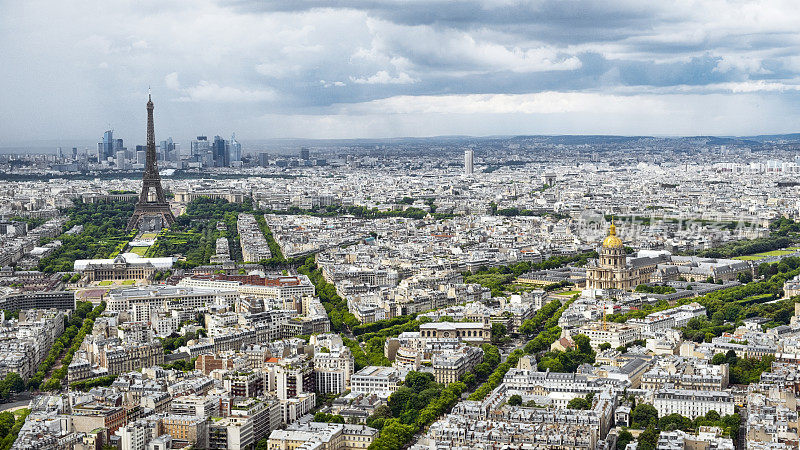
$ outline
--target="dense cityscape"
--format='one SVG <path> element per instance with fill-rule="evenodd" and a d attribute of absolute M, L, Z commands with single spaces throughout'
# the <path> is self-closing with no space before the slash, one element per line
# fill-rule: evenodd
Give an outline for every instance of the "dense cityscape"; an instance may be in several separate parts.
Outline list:
<path fill-rule="evenodd" d="M 799 440 L 796 403 L 800 357 L 800 221 L 797 136 L 746 138 L 557 137 L 453 138 L 386 141 L 311 142 L 291 153 L 249 150 L 235 140 L 196 138 L 184 153 L 172 139 L 155 143 L 153 101 L 147 100 L 147 142 L 131 153 L 107 130 L 94 153 L 79 151 L 2 156 L 0 276 L 3 329 L 0 396 L 8 403 L 0 430 L 3 448 L 115 449 L 401 449 L 480 448 L 671 449 L 796 448 Z"/>
<path fill-rule="evenodd" d="M 800 8 L 790 0 L 384 0 L 0 1 L 0 379 L 0 450 L 800 450 Z"/>

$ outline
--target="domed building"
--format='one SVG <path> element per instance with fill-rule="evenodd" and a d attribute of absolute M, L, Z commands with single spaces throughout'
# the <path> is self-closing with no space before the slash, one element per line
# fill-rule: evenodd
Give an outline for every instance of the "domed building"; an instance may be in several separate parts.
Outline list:
<path fill-rule="evenodd" d="M 586 289 L 604 289 L 631 290 L 640 284 L 650 282 L 650 275 L 655 269 L 655 262 L 633 266 L 628 263 L 627 255 L 624 243 L 616 234 L 616 227 L 612 220 L 607 237 L 603 240 L 597 261 L 587 267 L 586 280 Z"/>

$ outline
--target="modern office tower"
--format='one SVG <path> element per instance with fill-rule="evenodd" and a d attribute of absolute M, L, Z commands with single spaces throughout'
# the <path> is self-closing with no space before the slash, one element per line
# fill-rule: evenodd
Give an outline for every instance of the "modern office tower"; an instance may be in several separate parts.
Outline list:
<path fill-rule="evenodd" d="M 258 165 L 262 167 L 267 167 L 269 164 L 269 154 L 263 152 L 258 154 Z"/>
<path fill-rule="evenodd" d="M 176 221 L 164 194 L 158 169 L 157 164 L 153 114 L 154 105 L 149 95 L 147 105 L 147 142 L 146 163 L 143 178 L 142 190 L 133 214 L 128 223 L 127 230 L 137 228 L 141 230 L 151 231 L 170 226 Z"/>
<path fill-rule="evenodd" d="M 173 159 L 172 155 L 175 150 L 175 144 L 170 136 L 168 139 L 161 142 L 159 146 L 162 156 L 162 160 L 169 161 Z"/>
<path fill-rule="evenodd" d="M 197 136 L 196 140 L 191 141 L 191 156 L 196 157 L 201 160 L 203 157 L 210 148 L 207 136 Z"/>
<path fill-rule="evenodd" d="M 124 150 L 120 150 L 116 152 L 115 157 L 115 164 L 118 169 L 125 169 L 126 167 L 126 163 L 125 152 Z"/>
<path fill-rule="evenodd" d="M 78 156 L 78 151 L 77 147 L 73 147 L 72 150 L 72 158 L 73 160 L 77 160 Z"/>
<path fill-rule="evenodd" d="M 465 175 L 473 174 L 474 170 L 474 150 L 466 150 L 464 154 L 464 171 Z"/>
<path fill-rule="evenodd" d="M 226 141 L 219 136 L 215 136 L 212 146 L 212 151 L 214 164 L 214 167 L 225 167 L 229 166 L 228 155 L 226 148 Z"/>
<path fill-rule="evenodd" d="M 242 148 L 241 143 L 238 142 L 235 137 L 235 132 L 231 137 L 230 141 L 228 143 L 229 159 L 230 163 L 234 164 L 232 163 L 237 163 L 241 161 L 242 153 Z"/>
<path fill-rule="evenodd" d="M 60 160 L 63 158 L 63 152 L 62 147 L 57 147 L 56 153 L 56 157 L 59 161 Z"/>
<path fill-rule="evenodd" d="M 300 159 L 306 161 L 310 159 L 310 152 L 308 148 L 302 147 L 300 150 Z"/>
<path fill-rule="evenodd" d="M 137 164 L 145 164 L 146 162 L 146 151 L 142 150 L 141 151 L 137 151 L 137 155 L 136 160 Z"/>
<path fill-rule="evenodd" d="M 98 145 L 98 161 L 103 161 L 110 157 L 114 156 L 114 147 L 113 130 L 108 130 L 104 132 L 102 140 Z"/>

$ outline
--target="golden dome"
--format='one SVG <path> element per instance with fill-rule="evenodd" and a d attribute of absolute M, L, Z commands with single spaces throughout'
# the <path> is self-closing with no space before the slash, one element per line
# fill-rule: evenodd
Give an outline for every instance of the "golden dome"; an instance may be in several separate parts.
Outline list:
<path fill-rule="evenodd" d="M 616 236 L 616 228 L 614 224 L 612 218 L 612 222 L 609 228 L 609 234 L 604 240 L 602 244 L 603 248 L 623 248 L 624 245 L 621 239 Z"/>

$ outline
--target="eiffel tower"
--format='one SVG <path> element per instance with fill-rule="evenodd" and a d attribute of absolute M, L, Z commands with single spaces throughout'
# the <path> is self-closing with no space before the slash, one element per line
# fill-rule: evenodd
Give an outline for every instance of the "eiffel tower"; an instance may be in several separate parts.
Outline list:
<path fill-rule="evenodd" d="M 153 111 L 154 106 L 151 98 L 148 94 L 147 111 L 147 139 L 146 164 L 143 176 L 143 186 L 133 214 L 129 221 L 126 230 L 131 230 L 135 228 L 145 231 L 156 231 L 174 224 L 175 219 L 165 198 L 157 165 L 157 161 L 154 131 Z"/>

